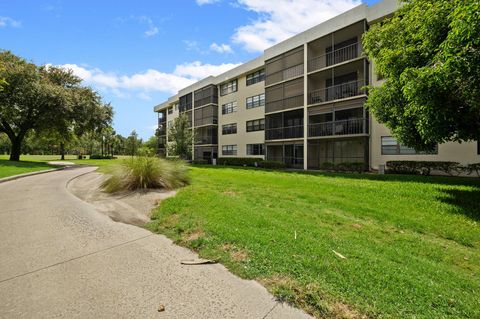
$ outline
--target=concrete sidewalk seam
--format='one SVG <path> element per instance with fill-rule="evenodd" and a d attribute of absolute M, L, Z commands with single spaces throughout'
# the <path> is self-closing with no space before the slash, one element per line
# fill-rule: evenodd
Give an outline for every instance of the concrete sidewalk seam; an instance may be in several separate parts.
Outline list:
<path fill-rule="evenodd" d="M 8 278 L 1 280 L 0 279 L 0 284 L 22 277 L 41 271 L 58 266 L 59 265 L 65 264 L 76 260 L 103 252 L 122 246 L 147 238 L 152 236 L 156 234 L 149 234 L 149 235 L 138 238 L 125 242 L 118 244 L 102 249 L 92 252 L 66 260 L 59 262 L 31 271 L 18 275 Z"/>
<path fill-rule="evenodd" d="M 266 319 L 269 315 L 278 305 L 279 304 L 277 300 L 275 304 L 261 319 Z"/>

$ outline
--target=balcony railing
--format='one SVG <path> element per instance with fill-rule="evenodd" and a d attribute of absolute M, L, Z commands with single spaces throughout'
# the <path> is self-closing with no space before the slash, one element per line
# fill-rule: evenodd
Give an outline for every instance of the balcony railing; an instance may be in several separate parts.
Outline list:
<path fill-rule="evenodd" d="M 295 66 L 266 75 L 265 84 L 265 85 L 269 85 L 283 81 L 300 76 L 304 74 L 304 64 L 302 63 Z"/>
<path fill-rule="evenodd" d="M 205 145 L 214 144 L 218 144 L 218 137 L 216 136 L 199 136 L 201 137 L 196 137 L 194 145 Z"/>
<path fill-rule="evenodd" d="M 303 98 L 304 100 L 304 95 L 302 94 L 300 95 L 294 96 L 286 98 L 280 100 L 272 101 L 267 102 L 265 108 L 265 113 L 267 113 L 279 111 L 292 108 L 303 106 L 304 103 Z"/>
<path fill-rule="evenodd" d="M 333 51 L 313 58 L 308 61 L 308 72 L 310 72 L 324 68 L 333 65 L 354 59 L 360 56 L 359 47 L 360 47 L 358 43 L 355 43 L 350 45 Z"/>
<path fill-rule="evenodd" d="M 316 90 L 309 92 L 309 104 L 315 104 L 330 101 L 361 95 L 365 94 L 363 87 L 365 82 L 362 80 L 357 81 L 353 81 L 340 84 L 321 89 Z"/>
<path fill-rule="evenodd" d="M 304 129 L 303 125 L 299 125 L 301 126 L 294 126 L 286 127 L 274 128 L 266 129 L 265 132 L 265 139 L 268 140 L 286 139 L 295 138 L 301 138 L 305 135 L 303 135 Z"/>
<path fill-rule="evenodd" d="M 347 135 L 364 134 L 368 133 L 368 118 L 359 118 L 357 119 L 352 119 L 329 122 L 310 124 L 308 128 L 308 136 L 311 137 L 334 136 L 343 135 Z"/>

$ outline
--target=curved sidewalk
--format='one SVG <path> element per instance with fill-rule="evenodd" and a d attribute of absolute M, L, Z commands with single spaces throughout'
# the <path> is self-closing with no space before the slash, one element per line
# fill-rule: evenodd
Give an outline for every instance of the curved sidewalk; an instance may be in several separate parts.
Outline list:
<path fill-rule="evenodd" d="M 168 239 L 138 227 L 114 222 L 107 217 L 95 211 L 94 207 L 75 197 L 66 190 L 66 184 L 72 178 L 94 170 L 90 167 L 74 167 L 63 170 L 24 178 L 0 184 L 0 318 L 192 318 L 310 318 L 301 311 L 275 302 L 272 296 L 257 282 L 239 279 L 219 264 L 195 266 L 180 265 L 180 260 L 196 258 L 195 254 L 186 249 L 175 245 Z M 165 311 L 157 311 L 161 305 L 165 305 Z"/>

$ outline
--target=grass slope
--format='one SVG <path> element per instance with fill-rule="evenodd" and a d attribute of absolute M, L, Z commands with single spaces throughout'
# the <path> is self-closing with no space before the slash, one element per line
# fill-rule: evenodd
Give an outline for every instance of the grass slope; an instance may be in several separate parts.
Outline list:
<path fill-rule="evenodd" d="M 279 298 L 294 304 L 319 317 L 336 318 L 365 316 L 387 318 L 480 318 L 480 182 L 473 179 L 380 175 L 332 174 L 308 174 L 241 169 L 194 167 L 192 171 L 192 185 L 180 190 L 176 197 L 166 200 L 154 214 L 154 220 L 148 226 L 151 230 L 166 234 L 177 242 L 196 250 L 204 257 L 216 258 L 234 272 L 245 278 L 257 279 Z"/>

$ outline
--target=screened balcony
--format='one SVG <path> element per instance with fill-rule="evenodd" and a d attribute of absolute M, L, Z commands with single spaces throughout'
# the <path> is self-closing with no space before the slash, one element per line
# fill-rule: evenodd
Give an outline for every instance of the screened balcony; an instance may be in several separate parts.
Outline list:
<path fill-rule="evenodd" d="M 304 147 L 303 142 L 299 142 L 293 143 L 291 142 L 279 143 L 278 142 L 273 144 L 266 144 L 266 160 L 271 161 L 275 161 L 285 163 L 286 167 L 290 168 L 303 169 L 304 163 Z"/>
<path fill-rule="evenodd" d="M 218 127 L 216 126 L 209 126 L 205 127 L 195 128 L 195 145 L 205 145 L 218 144 Z"/>
<path fill-rule="evenodd" d="M 269 60 L 265 62 L 266 68 L 266 74 L 265 85 L 267 86 L 303 75 L 304 73 L 304 50 L 302 46 L 278 56 Z"/>
<path fill-rule="evenodd" d="M 354 80 L 335 85 L 327 86 L 327 87 L 315 90 L 309 92 L 308 98 L 309 104 L 314 104 L 336 100 L 358 96 L 365 94 L 365 90 L 362 88 L 366 85 L 364 80 Z"/>
<path fill-rule="evenodd" d="M 309 115 L 308 137 L 315 137 L 338 136 L 349 135 L 368 134 L 368 115 L 362 106 L 354 108 L 339 110 L 334 110 L 327 112 L 313 115 Z"/>
<path fill-rule="evenodd" d="M 266 102 L 265 109 L 265 113 L 275 112 L 288 109 L 302 107 L 304 104 L 304 83 L 303 78 L 297 79 L 282 83 L 266 88 L 265 95 Z"/>
<path fill-rule="evenodd" d="M 352 60 L 354 60 L 362 56 L 363 47 L 362 49 L 361 39 L 362 35 L 366 30 L 366 25 L 363 20 L 308 43 L 308 57 L 307 68 L 309 73 Z"/>
<path fill-rule="evenodd" d="M 265 134 L 265 139 L 268 140 L 291 139 L 298 138 L 303 138 L 304 132 L 303 110 L 298 110 L 294 111 L 284 112 L 270 115 L 266 115 L 265 119 L 266 123 Z"/>

